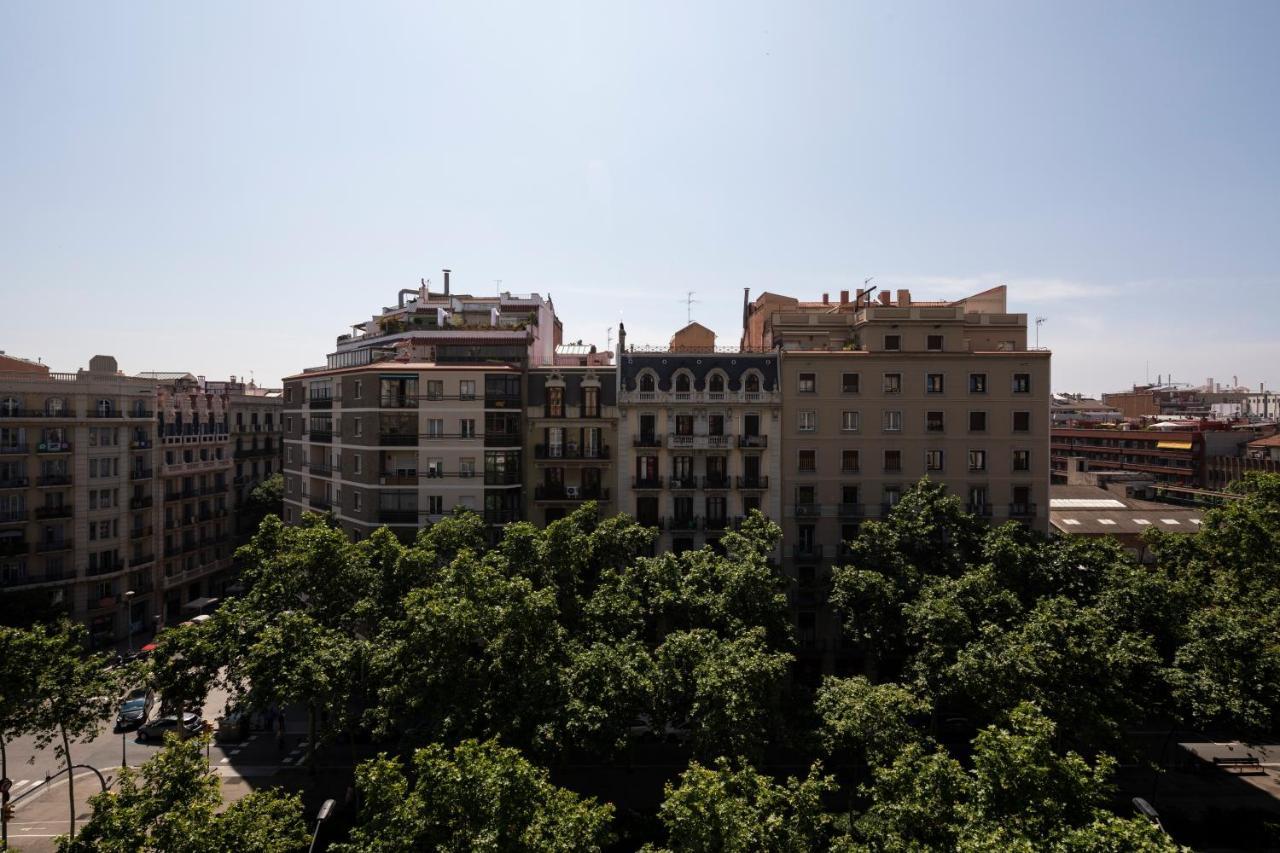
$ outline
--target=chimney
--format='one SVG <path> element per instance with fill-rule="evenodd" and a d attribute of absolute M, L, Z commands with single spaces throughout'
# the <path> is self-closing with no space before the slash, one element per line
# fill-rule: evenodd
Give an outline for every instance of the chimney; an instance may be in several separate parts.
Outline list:
<path fill-rule="evenodd" d="M 879 301 L 882 306 L 889 306 L 891 303 L 891 295 L 886 289 L 879 292 Z"/>
<path fill-rule="evenodd" d="M 619 324 L 618 337 L 618 347 L 619 353 L 625 352 L 626 340 L 626 332 L 624 323 L 620 322 Z"/>
<path fill-rule="evenodd" d="M 447 269 L 443 269 L 443 276 L 444 284 L 443 282 L 444 294 L 446 297 L 450 295 L 450 278 L 451 270 Z"/>
<path fill-rule="evenodd" d="M 829 293 L 823 293 L 822 297 L 822 301 L 824 305 L 829 304 Z"/>
<path fill-rule="evenodd" d="M 841 290 L 840 293 L 840 305 L 847 305 L 849 301 L 849 290 Z"/>
<path fill-rule="evenodd" d="M 897 292 L 897 303 L 899 307 L 909 307 L 911 304 L 911 297 L 909 289 L 899 289 Z"/>

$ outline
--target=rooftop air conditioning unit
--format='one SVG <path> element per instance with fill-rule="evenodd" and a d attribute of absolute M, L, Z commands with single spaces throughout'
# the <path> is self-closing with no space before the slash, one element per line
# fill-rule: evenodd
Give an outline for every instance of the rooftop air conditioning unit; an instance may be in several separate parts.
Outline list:
<path fill-rule="evenodd" d="M 573 486 L 567 486 L 565 489 L 566 494 L 569 499 L 577 499 L 579 496 L 579 487 Z"/>

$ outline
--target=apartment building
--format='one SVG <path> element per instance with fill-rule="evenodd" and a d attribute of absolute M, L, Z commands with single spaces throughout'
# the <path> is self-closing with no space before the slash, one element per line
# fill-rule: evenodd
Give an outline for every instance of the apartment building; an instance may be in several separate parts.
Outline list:
<path fill-rule="evenodd" d="M 754 508 L 773 518 L 779 518 L 779 435 L 782 402 L 778 354 L 717 350 L 714 333 L 694 322 L 677 333 L 665 349 L 626 349 L 625 329 L 620 331 L 618 379 L 619 509 L 660 530 L 657 551 L 677 551 L 717 544 L 721 535 Z"/>
<path fill-rule="evenodd" d="M 556 366 L 530 368 L 527 379 L 528 392 L 525 416 L 529 431 L 526 443 L 525 518 L 541 526 L 564 516 L 587 500 L 596 501 L 602 516 L 616 514 L 618 487 L 616 461 L 618 420 L 616 368 L 605 359 L 573 358 L 558 352 Z"/>
<path fill-rule="evenodd" d="M 241 512 L 255 488 L 272 476 L 282 471 L 283 451 L 283 394 L 281 389 L 261 388 L 251 381 L 247 384 L 233 376 L 226 382 L 207 382 L 206 386 L 211 392 L 226 394 L 231 420 L 233 470 L 232 489 L 233 502 L 237 509 L 234 525 L 236 535 L 241 538 L 253 535 L 255 520 Z"/>
<path fill-rule="evenodd" d="M 360 539 L 385 523 L 405 538 L 460 506 L 476 510 L 495 526 L 524 517 L 525 429 L 523 421 L 525 375 L 531 367 L 553 365 L 562 330 L 551 303 L 538 295 L 481 297 L 451 293 L 449 270 L 445 271 L 443 292 L 432 292 L 425 281 L 420 289 L 399 291 L 398 303 L 339 337 L 325 364 L 284 380 L 285 522 L 297 523 L 307 511 L 330 512 L 349 534 Z"/>

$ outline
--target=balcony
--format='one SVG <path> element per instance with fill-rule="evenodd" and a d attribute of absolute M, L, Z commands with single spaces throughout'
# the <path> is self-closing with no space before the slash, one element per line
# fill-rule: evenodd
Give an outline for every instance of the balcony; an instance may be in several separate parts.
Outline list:
<path fill-rule="evenodd" d="M 815 517 L 820 517 L 823 513 L 823 505 L 819 503 L 798 503 L 793 506 L 793 515 L 798 518 Z"/>
<path fill-rule="evenodd" d="M 880 504 L 880 517 L 887 519 L 896 505 L 896 502 L 890 502 Z"/>
<path fill-rule="evenodd" d="M 42 441 L 36 445 L 36 452 L 40 454 L 52 454 L 69 453 L 73 450 L 71 442 L 59 441 L 50 441 L 46 442 Z"/>
<path fill-rule="evenodd" d="M 139 555 L 130 559 L 128 563 L 129 568 L 137 568 L 154 562 L 155 558 L 154 555 Z M 144 581 L 140 586 L 148 586 L 148 581 Z M 141 592 L 146 590 L 139 589 L 135 591 Z"/>
<path fill-rule="evenodd" d="M 707 475 L 702 478 L 702 487 L 707 490 L 726 490 L 732 487 L 732 478 L 726 475 Z"/>
<path fill-rule="evenodd" d="M 519 485 L 521 481 L 521 476 L 519 471 L 486 471 L 484 477 L 486 486 L 492 486 Z"/>
<path fill-rule="evenodd" d="M 658 517 L 643 516 L 636 519 L 638 524 L 643 527 L 651 528 L 655 528 L 660 531 L 664 529 L 665 525 L 665 519 Z"/>
<path fill-rule="evenodd" d="M 143 469 L 133 469 L 130 473 L 130 479 L 135 480 L 150 479 L 153 475 L 153 469 L 147 468 Z"/>
<path fill-rule="evenodd" d="M 130 509 L 135 510 L 150 508 L 153 504 L 153 498 L 149 496 L 137 497 L 130 499 L 129 503 Z"/>
<path fill-rule="evenodd" d="M 967 512 L 974 516 L 983 517 L 990 517 L 993 512 L 993 508 L 991 504 L 987 503 L 982 503 L 968 502 L 966 505 Z"/>
<path fill-rule="evenodd" d="M 515 522 L 520 520 L 520 511 L 517 509 L 485 509 L 484 513 L 484 517 L 486 524 L 494 525 Z"/>
<path fill-rule="evenodd" d="M 75 579 L 75 573 L 69 570 L 55 571 L 47 570 L 41 573 L 6 574 L 0 577 L 0 588 L 13 588 L 66 581 L 71 581 Z"/>
<path fill-rule="evenodd" d="M 507 394 L 492 392 L 486 392 L 484 398 L 484 404 L 486 408 L 517 408 L 521 406 L 522 399 L 520 394 Z"/>
<path fill-rule="evenodd" d="M 72 484 L 72 478 L 70 474 L 55 474 L 51 475 L 44 475 L 39 477 L 37 483 L 41 487 L 53 487 L 68 486 Z"/>
<path fill-rule="evenodd" d="M 27 554 L 30 548 L 30 544 L 23 540 L 17 539 L 0 539 L 0 556 L 18 556 Z"/>
<path fill-rule="evenodd" d="M 323 463 L 318 463 L 312 462 L 306 466 L 309 470 L 312 476 L 328 476 L 332 475 L 334 469 L 331 465 Z"/>
<path fill-rule="evenodd" d="M 143 538 L 153 534 L 153 526 L 145 526 L 132 529 L 129 533 L 129 538 L 134 540 Z"/>
<path fill-rule="evenodd" d="M 0 479 L 0 489 L 12 489 L 27 488 L 29 485 L 29 479 L 26 477 L 16 477 L 14 478 Z"/>
<path fill-rule="evenodd" d="M 409 395 L 388 395 L 380 397 L 379 404 L 381 408 L 401 409 L 408 408 L 416 408 L 418 403 L 417 398 Z"/>
<path fill-rule="evenodd" d="M 610 458 L 611 450 L 609 446 L 593 447 L 582 447 L 563 445 L 556 445 L 536 444 L 535 449 L 535 459 L 543 460 L 547 459 L 590 460 L 606 460 Z"/>
<path fill-rule="evenodd" d="M 667 435 L 667 446 L 673 449 L 729 449 L 733 447 L 732 436 L 720 435 L 696 435 L 672 433 Z"/>
<path fill-rule="evenodd" d="M 23 508 L 19 510 L 0 510 L 0 523 L 12 523 L 25 522 L 29 516 L 29 512 Z"/>
<path fill-rule="evenodd" d="M 417 434 L 388 433 L 384 433 L 379 435 L 379 445 L 384 446 L 395 447 L 416 446 L 418 442 Z"/>
<path fill-rule="evenodd" d="M 312 509 L 323 512 L 327 512 L 331 510 L 332 504 L 330 500 L 319 496 L 312 496 L 309 501 L 309 505 Z"/>
<path fill-rule="evenodd" d="M 731 529 L 735 529 L 743 522 L 741 517 L 730 518 L 730 517 L 709 516 L 705 518 L 704 525 L 705 530 L 709 532 L 719 532 Z"/>
<path fill-rule="evenodd" d="M 669 480 L 668 487 L 674 491 L 689 491 L 698 489 L 698 478 L 694 476 L 690 476 L 678 477 L 673 475 Z"/>
<path fill-rule="evenodd" d="M 794 558 L 798 560 L 813 561 L 822 559 L 824 550 L 822 545 L 810 543 L 796 543 L 792 549 Z"/>
<path fill-rule="evenodd" d="M 28 450 L 28 445 L 24 443 L 19 444 L 10 444 L 0 445 L 0 454 L 25 454 Z"/>
<path fill-rule="evenodd" d="M 385 472 L 379 475 L 379 485 L 400 486 L 409 486 L 416 485 L 418 478 L 417 470 L 407 471 Z M 441 476 L 441 472 L 435 472 L 430 471 L 423 472 L 423 476 L 428 478 Z"/>
<path fill-rule="evenodd" d="M 48 540 L 38 543 L 35 550 L 39 553 L 47 553 L 73 549 L 73 540 L 69 538 L 64 539 Z"/>
<path fill-rule="evenodd" d="M 673 517 L 667 518 L 667 526 L 670 531 L 674 533 L 679 532 L 691 532 L 701 529 L 701 517 L 697 516 L 683 517 Z"/>
<path fill-rule="evenodd" d="M 642 434 L 633 438 L 633 447 L 642 448 L 658 448 L 662 447 L 662 437 L 655 434 Z"/>
<path fill-rule="evenodd" d="M 308 400 L 308 404 L 311 409 L 331 409 L 333 404 L 333 400 L 331 396 L 311 396 Z"/>
<path fill-rule="evenodd" d="M 764 435 L 740 435 L 738 438 L 738 446 L 742 449 L 758 449 L 767 448 L 768 444 L 768 436 Z"/>
<path fill-rule="evenodd" d="M 382 524 L 417 524 L 418 518 L 418 511 L 415 507 L 410 509 L 380 509 L 378 512 L 378 521 Z"/>
<path fill-rule="evenodd" d="M 34 511 L 36 519 L 45 519 L 68 518 L 72 516 L 73 510 L 72 505 L 52 505 L 37 507 Z"/>
<path fill-rule="evenodd" d="M 135 439 L 130 442 L 131 449 L 149 449 L 154 445 L 150 439 Z"/>
<path fill-rule="evenodd" d="M 485 447 L 519 447 L 521 444 L 521 436 L 517 433 L 500 433 L 490 432 L 483 435 Z M 475 438 L 474 434 L 471 438 Z"/>
<path fill-rule="evenodd" d="M 597 486 L 585 487 L 542 484 L 535 487 L 535 501 L 563 501 L 610 500 L 609 489 Z"/>
<path fill-rule="evenodd" d="M 1009 518 L 1030 518 L 1036 516 L 1036 504 L 1032 503 L 1011 503 L 1009 506 Z"/>
<path fill-rule="evenodd" d="M 862 518 L 864 514 L 864 510 L 862 505 L 858 503 L 842 503 L 838 505 L 838 516 L 843 519 L 855 519 Z"/>
<path fill-rule="evenodd" d="M 659 476 L 657 477 L 633 477 L 631 486 L 635 489 L 661 489 L 663 486 L 663 478 Z"/>
<path fill-rule="evenodd" d="M 331 443 L 333 438 L 333 430 L 323 431 L 312 430 L 303 438 L 315 443 Z"/>
<path fill-rule="evenodd" d="M 749 490 L 767 490 L 769 487 L 769 480 L 768 476 L 739 476 L 736 480 L 738 489 Z"/>

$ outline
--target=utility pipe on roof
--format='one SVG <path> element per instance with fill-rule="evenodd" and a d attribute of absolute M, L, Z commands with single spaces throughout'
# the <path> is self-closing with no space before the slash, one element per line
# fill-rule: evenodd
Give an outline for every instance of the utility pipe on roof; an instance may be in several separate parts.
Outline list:
<path fill-rule="evenodd" d="M 403 289 L 399 290 L 398 303 L 399 308 L 403 309 L 405 306 L 405 295 L 407 294 L 416 296 L 420 292 L 416 289 Z"/>

